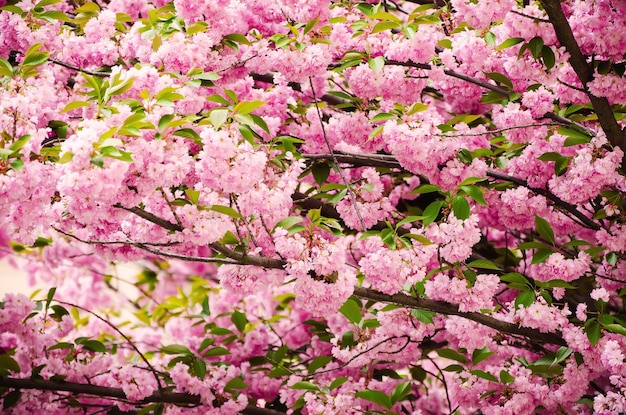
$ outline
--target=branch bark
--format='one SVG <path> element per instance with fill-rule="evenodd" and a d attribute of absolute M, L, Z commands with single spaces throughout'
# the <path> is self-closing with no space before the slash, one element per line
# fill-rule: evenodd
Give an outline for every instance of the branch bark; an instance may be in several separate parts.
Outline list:
<path fill-rule="evenodd" d="M 539 344 L 553 344 L 565 346 L 565 342 L 558 333 L 543 333 L 534 329 L 519 327 L 515 324 L 502 321 L 480 313 L 460 312 L 458 304 L 442 302 L 419 297 L 414 297 L 403 294 L 387 295 L 368 288 L 354 287 L 354 294 L 360 297 L 377 301 L 399 304 L 412 308 L 427 310 L 446 315 L 456 315 L 496 329 L 505 334 L 527 337 L 531 342 Z M 248 265 L 259 266 L 270 269 L 285 269 L 287 262 L 281 259 L 249 255 L 232 250 L 221 243 L 214 243 L 209 246 L 226 257 L 235 260 L 241 265 Z M 139 208 L 124 208 L 149 221 L 158 225 L 164 222 L 175 225 Z M 188 261 L 196 261 L 196 257 L 187 257 Z"/>
<path fill-rule="evenodd" d="M 525 180 L 492 170 L 487 170 L 487 176 L 498 180 L 509 181 L 530 190 L 535 193 L 543 196 L 554 203 L 554 205 L 566 211 L 572 215 L 578 220 L 580 225 L 585 226 L 593 230 L 600 230 L 601 226 L 578 210 L 575 206 L 565 202 L 547 190 L 539 188 L 531 187 Z M 392 155 L 376 154 L 334 154 L 337 161 L 344 163 L 349 163 L 358 166 L 368 166 L 398 168 L 402 168 L 401 164 Z M 325 154 L 315 154 L 313 155 L 304 155 L 304 157 L 316 160 L 330 160 L 331 155 Z"/>
<path fill-rule="evenodd" d="M 138 402 L 134 402 L 128 399 L 121 388 L 117 388 L 70 382 L 64 382 L 40 379 L 27 379 L 4 377 L 0 377 L 0 387 L 4 387 L 14 389 L 30 389 L 66 392 L 118 399 L 126 402 L 139 404 L 158 403 L 183 404 L 192 405 L 200 405 L 200 396 L 185 393 L 167 392 L 156 392 L 144 399 Z M 249 405 L 240 413 L 248 415 L 285 415 L 283 412 L 262 408 L 253 405 Z"/>
<path fill-rule="evenodd" d="M 463 312 L 459 311 L 459 306 L 455 304 L 418 297 L 414 297 L 403 294 L 398 294 L 390 295 L 378 292 L 371 289 L 360 287 L 354 287 L 354 295 L 361 298 L 393 304 L 402 305 L 410 308 L 426 310 L 436 312 L 442 314 L 460 316 L 497 330 L 502 333 L 513 335 L 527 337 L 532 343 L 542 344 L 546 343 L 563 346 L 567 346 L 565 340 L 561 337 L 560 333 L 543 333 L 538 330 L 524 327 L 520 327 L 516 324 L 503 321 L 484 314 L 473 312 Z"/>
<path fill-rule="evenodd" d="M 594 76 L 594 71 L 592 66 L 587 62 L 587 58 L 583 54 L 574 36 L 568 21 L 562 9 L 560 0 L 540 0 L 540 1 L 550 20 L 561 45 L 565 47 L 570 56 L 569 62 L 582 83 L 596 113 L 601 126 L 611 144 L 622 149 L 626 154 L 626 135 L 617 122 L 607 98 L 603 97 L 597 97 L 587 91 L 587 84 L 593 80 Z M 622 168 L 626 168 L 626 158 L 622 158 Z"/>

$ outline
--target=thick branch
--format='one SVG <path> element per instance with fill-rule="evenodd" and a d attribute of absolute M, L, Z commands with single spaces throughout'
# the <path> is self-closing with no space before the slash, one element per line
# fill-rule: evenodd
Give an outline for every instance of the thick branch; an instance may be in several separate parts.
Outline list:
<path fill-rule="evenodd" d="M 559 334 L 551 333 L 543 333 L 535 329 L 520 327 L 516 324 L 502 321 L 484 314 L 473 312 L 463 312 L 459 311 L 458 305 L 419 297 L 414 297 L 403 294 L 388 295 L 369 289 L 361 287 L 355 287 L 354 294 L 358 297 L 388 303 L 402 305 L 411 308 L 432 311 L 442 314 L 460 316 L 492 328 L 497 330 L 502 333 L 526 337 L 532 342 L 542 344 L 546 343 L 564 346 L 568 345 Z"/>
<path fill-rule="evenodd" d="M 163 228 L 172 231 L 182 232 L 184 230 L 180 225 L 170 222 L 143 209 L 138 207 L 126 207 L 118 203 L 112 206 L 122 209 L 132 213 L 142 218 Z"/>
<path fill-rule="evenodd" d="M 107 398 L 113 398 L 131 402 L 126 396 L 121 388 L 116 388 L 69 382 L 63 382 L 39 379 L 25 379 L 0 377 L 0 387 L 5 387 L 15 389 L 29 389 L 44 390 L 82 394 L 97 396 Z M 183 404 L 194 405 L 200 405 L 200 396 L 185 393 L 165 392 L 156 392 L 136 404 L 159 403 Z M 240 413 L 248 415 L 284 415 L 284 413 L 251 405 L 249 405 Z"/>
<path fill-rule="evenodd" d="M 554 28 L 557 37 L 561 45 L 565 47 L 570 56 L 569 62 L 579 78 L 586 90 L 587 84 L 593 80 L 594 75 L 592 66 L 587 63 L 587 59 L 583 54 L 574 36 L 568 21 L 562 9 L 560 0 L 540 0 L 540 1 L 550 20 Z M 597 97 L 588 92 L 586 92 L 598 117 L 598 120 L 609 141 L 613 146 L 618 147 L 626 152 L 626 136 L 618 124 L 614 116 L 610 105 L 606 97 Z M 622 163 L 622 167 L 625 168 L 626 158 Z"/>
<path fill-rule="evenodd" d="M 355 295 L 377 301 L 388 302 L 404 305 L 413 308 L 417 308 L 432 311 L 443 314 L 460 316 L 498 330 L 506 334 L 524 336 L 534 343 L 546 343 L 562 345 L 566 345 L 564 340 L 556 334 L 542 333 L 537 330 L 526 328 L 521 328 L 512 323 L 505 322 L 479 313 L 470 313 L 460 312 L 457 304 L 455 304 L 398 294 L 391 296 L 377 292 L 367 288 L 355 287 Z M 241 265 L 251 265 L 274 269 L 284 269 L 287 262 L 281 259 L 249 255 L 235 251 L 219 243 L 214 243 L 209 246 L 226 257 L 235 260 Z M 124 208 L 157 225 L 163 223 L 173 226 L 175 225 L 140 208 Z M 180 258 L 196 262 L 196 257 Z M 393 156 L 379 155 L 388 160 Z"/>

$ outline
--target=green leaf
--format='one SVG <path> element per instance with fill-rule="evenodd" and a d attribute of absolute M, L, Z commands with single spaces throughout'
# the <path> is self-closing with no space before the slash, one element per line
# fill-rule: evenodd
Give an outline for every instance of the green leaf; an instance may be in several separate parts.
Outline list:
<path fill-rule="evenodd" d="M 545 66 L 546 66 L 547 71 L 554 67 L 555 63 L 556 62 L 554 53 L 550 47 L 546 45 L 543 45 L 541 55 Z"/>
<path fill-rule="evenodd" d="M 94 352 L 105 353 L 107 352 L 106 348 L 103 343 L 97 340 L 80 338 L 75 340 L 76 344 L 80 344 L 81 345 L 86 349 Z"/>
<path fill-rule="evenodd" d="M 394 389 L 390 396 L 392 404 L 405 400 L 407 396 L 411 393 L 412 386 L 411 382 L 404 382 L 397 385 Z"/>
<path fill-rule="evenodd" d="M 480 370 L 471 370 L 470 373 L 480 378 L 490 381 L 498 383 L 500 381 L 495 376 L 487 372 Z"/>
<path fill-rule="evenodd" d="M 21 171 L 23 169 L 24 165 L 24 163 L 22 159 L 18 158 L 11 161 L 10 164 L 13 169 L 17 171 Z"/>
<path fill-rule="evenodd" d="M 501 370 L 499 375 L 501 383 L 506 384 L 510 384 L 514 382 L 515 381 L 515 377 L 510 374 L 505 370 Z"/>
<path fill-rule="evenodd" d="M 14 74 L 12 65 L 6 60 L 2 58 L 0 58 L 0 76 L 14 77 L 13 76 Z"/>
<path fill-rule="evenodd" d="M 299 390 L 320 391 L 319 387 L 311 382 L 301 381 L 302 382 L 297 382 L 291 386 L 292 389 Z"/>
<path fill-rule="evenodd" d="M 617 333 L 626 336 L 626 329 L 623 325 L 619 324 L 611 323 L 613 324 L 604 324 L 603 327 L 607 330 L 613 333 Z"/>
<path fill-rule="evenodd" d="M 248 320 L 245 314 L 239 311 L 234 311 L 231 316 L 231 320 L 235 326 L 240 332 L 244 332 L 245 328 L 248 323 Z"/>
<path fill-rule="evenodd" d="M 469 204 L 466 199 L 462 196 L 456 196 L 453 200 L 452 205 L 452 209 L 455 216 L 460 220 L 464 220 L 470 218 L 470 208 Z"/>
<path fill-rule="evenodd" d="M 36 44 L 32 45 L 24 55 L 24 58 L 21 65 L 24 66 L 37 66 L 42 64 L 46 62 L 50 54 L 49 52 L 39 52 L 39 50 L 42 46 L 41 42 Z"/>
<path fill-rule="evenodd" d="M 450 372 L 460 373 L 464 371 L 466 369 L 462 366 L 457 364 L 451 364 L 442 369 L 443 371 Z"/>
<path fill-rule="evenodd" d="M 433 320 L 436 315 L 437 315 L 435 312 L 426 310 L 416 309 L 412 309 L 411 311 L 411 315 L 417 319 L 419 321 L 425 324 L 433 324 Z"/>
<path fill-rule="evenodd" d="M 397 116 L 393 114 L 385 112 L 381 112 L 383 113 L 376 114 L 370 121 L 374 123 L 388 120 L 397 118 Z"/>
<path fill-rule="evenodd" d="M 195 359 L 193 363 L 193 371 L 196 376 L 200 379 L 202 380 L 204 379 L 207 372 L 206 362 L 204 360 L 200 359 Z"/>
<path fill-rule="evenodd" d="M 309 374 L 312 374 L 318 369 L 325 366 L 333 360 L 333 356 L 317 356 L 312 360 L 307 369 Z"/>
<path fill-rule="evenodd" d="M 507 39 L 500 44 L 496 49 L 498 51 L 511 47 L 524 41 L 524 38 L 514 37 L 512 38 Z"/>
<path fill-rule="evenodd" d="M 284 376 L 288 376 L 292 374 L 292 372 L 288 369 L 282 366 L 278 366 L 268 373 L 267 376 L 271 378 L 279 378 Z"/>
<path fill-rule="evenodd" d="M 6 410 L 14 406 L 18 403 L 20 399 L 22 394 L 21 390 L 17 389 L 2 395 L 3 409 L 4 410 Z"/>
<path fill-rule="evenodd" d="M 539 216 L 535 215 L 535 224 L 537 233 L 544 239 L 553 245 L 555 244 L 555 239 L 554 232 L 549 222 Z"/>
<path fill-rule="evenodd" d="M 63 113 L 66 112 L 82 107 L 88 107 L 92 104 L 86 101 L 73 101 L 69 103 L 59 112 Z"/>
<path fill-rule="evenodd" d="M 491 261 L 489 260 L 479 259 L 481 260 L 474 260 L 467 264 L 468 267 L 473 268 L 477 268 L 493 270 L 501 270 L 501 268 L 497 265 Z"/>
<path fill-rule="evenodd" d="M 233 109 L 233 112 L 241 114 L 247 114 L 251 112 L 265 104 L 267 102 L 263 101 L 256 100 L 254 101 L 244 101 L 237 103 Z"/>
<path fill-rule="evenodd" d="M 47 350 L 64 349 L 72 349 L 74 348 L 74 344 L 67 342 L 59 342 L 47 348 Z"/>
<path fill-rule="evenodd" d="M 383 68 L 385 64 L 385 59 L 383 56 L 379 56 L 375 58 L 373 58 L 368 60 L 368 64 L 369 66 L 374 72 L 379 73 Z"/>
<path fill-rule="evenodd" d="M 582 144 L 586 144 L 591 141 L 591 137 L 577 130 L 564 127 L 562 127 L 557 130 L 558 133 L 567 137 L 564 143 L 564 146 L 572 146 Z"/>
<path fill-rule="evenodd" d="M 552 249 L 538 249 L 534 254 L 532 259 L 531 264 L 538 264 L 544 262 L 548 257 L 554 253 Z"/>
<path fill-rule="evenodd" d="M 535 301 L 536 297 L 534 291 L 521 291 L 517 296 L 515 300 L 515 308 L 517 309 L 522 305 L 526 308 L 527 308 Z"/>
<path fill-rule="evenodd" d="M 350 378 L 343 376 L 345 377 L 340 377 L 333 380 L 329 386 L 329 390 L 333 390 L 337 388 L 346 382 Z"/>
<path fill-rule="evenodd" d="M 456 361 L 464 364 L 468 363 L 466 357 L 457 351 L 452 349 L 446 348 L 444 349 L 437 350 L 437 354 L 441 357 Z"/>
<path fill-rule="evenodd" d="M 485 348 L 479 349 L 475 349 L 472 354 L 472 363 L 475 365 L 487 359 L 494 354 L 495 354 L 495 352 L 491 352 L 487 346 L 483 347 Z"/>
<path fill-rule="evenodd" d="M 233 218 L 238 219 L 242 217 L 236 210 L 228 206 L 215 205 L 211 205 L 207 207 L 207 209 L 212 210 L 216 212 L 221 213 L 228 216 Z"/>
<path fill-rule="evenodd" d="M 280 227 L 281 228 L 288 230 L 294 226 L 295 225 L 303 221 L 303 218 L 299 216 L 292 216 L 283 219 L 276 224 L 274 228 L 275 229 Z"/>
<path fill-rule="evenodd" d="M 26 134 L 24 135 L 23 135 L 14 142 L 13 142 L 9 148 L 11 151 L 16 152 L 20 150 L 30 139 L 32 135 Z"/>
<path fill-rule="evenodd" d="M 358 398 L 361 398 L 377 404 L 387 409 L 391 409 L 392 405 L 391 400 L 389 396 L 383 392 L 375 390 L 366 389 L 366 390 L 359 391 L 354 395 Z"/>
<path fill-rule="evenodd" d="M 312 173 L 314 178 L 316 182 L 319 186 L 323 185 L 329 176 L 331 169 L 329 165 L 325 163 L 315 163 L 312 168 Z"/>
<path fill-rule="evenodd" d="M 557 364 L 562 362 L 574 352 L 570 349 L 566 347 L 562 346 L 556 352 L 553 364 Z"/>
<path fill-rule="evenodd" d="M 210 111 L 209 115 L 209 119 L 214 128 L 218 129 L 227 121 L 228 117 L 228 109 L 224 108 L 215 108 Z"/>
<path fill-rule="evenodd" d="M 7 354 L 0 354 L 0 376 L 9 376 L 12 372 L 17 374 L 21 371 L 19 364 L 12 357 Z"/>
<path fill-rule="evenodd" d="M 401 23 L 393 21 L 381 21 L 376 24 L 372 29 L 371 34 L 374 34 L 382 32 L 391 29 L 401 28 L 402 27 Z"/>
<path fill-rule="evenodd" d="M 463 191 L 469 196 L 476 202 L 484 206 L 488 206 L 484 198 L 483 191 L 482 187 L 467 185 L 462 185 L 458 187 Z"/>
<path fill-rule="evenodd" d="M 440 186 L 429 184 L 423 184 L 412 190 L 410 194 L 414 195 L 415 194 L 423 194 L 442 191 L 441 190 Z"/>
<path fill-rule="evenodd" d="M 544 40 L 540 37 L 537 36 L 533 38 L 528 42 L 528 48 L 531 52 L 532 56 L 536 59 L 538 59 L 541 54 L 544 44 Z"/>
<path fill-rule="evenodd" d="M 192 355 L 192 353 L 186 346 L 178 344 L 170 344 L 172 345 L 168 345 L 161 348 L 161 352 L 168 354 L 177 354 Z"/>
<path fill-rule="evenodd" d="M 201 355 L 205 358 L 212 357 L 221 356 L 230 354 L 230 351 L 223 347 L 216 347 L 209 349 Z"/>
<path fill-rule="evenodd" d="M 435 201 L 427 206 L 423 213 L 424 218 L 423 223 L 424 227 L 426 227 L 437 219 L 438 216 L 443 205 L 443 201 Z"/>
<path fill-rule="evenodd" d="M 350 298 L 340 307 L 339 312 L 342 314 L 353 324 L 357 325 L 361 322 L 362 318 L 361 308 L 357 301 L 352 298 Z"/>
<path fill-rule="evenodd" d="M 409 216 L 400 221 L 395 225 L 395 229 L 399 229 L 401 227 L 406 224 L 418 222 L 424 218 L 423 216 Z"/>
<path fill-rule="evenodd" d="M 243 379 L 239 377 L 235 377 L 228 381 L 224 387 L 224 391 L 225 390 L 232 393 L 232 391 L 246 389 L 248 386 L 244 381 Z"/>
<path fill-rule="evenodd" d="M 585 325 L 585 330 L 588 338 L 591 344 L 594 345 L 599 341 L 601 333 L 601 327 L 599 323 L 595 320 L 588 320 Z"/>
<path fill-rule="evenodd" d="M 509 78 L 505 75 L 501 73 L 497 72 L 485 72 L 484 74 L 489 78 L 502 85 L 506 86 L 510 89 L 512 90 L 513 89 L 513 85 Z"/>
<path fill-rule="evenodd" d="M 495 46 L 496 42 L 496 37 L 494 33 L 489 31 L 484 36 L 484 40 L 487 45 L 491 46 Z"/>

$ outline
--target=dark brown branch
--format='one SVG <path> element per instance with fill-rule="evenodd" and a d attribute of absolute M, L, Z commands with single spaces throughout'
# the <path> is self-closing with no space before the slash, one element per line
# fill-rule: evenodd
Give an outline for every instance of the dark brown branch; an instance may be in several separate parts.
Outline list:
<path fill-rule="evenodd" d="M 135 214 L 136 215 L 165 229 L 172 231 L 183 232 L 183 227 L 175 223 L 170 222 L 147 211 L 141 208 L 137 207 L 126 207 L 118 203 L 112 206 L 118 208 L 119 208 Z"/>
<path fill-rule="evenodd" d="M 552 333 L 543 333 L 538 330 L 524 327 L 520 327 L 516 324 L 502 321 L 484 314 L 473 312 L 463 312 L 459 311 L 458 305 L 419 297 L 414 297 L 403 294 L 388 295 L 369 289 L 361 287 L 355 287 L 354 294 L 358 297 L 393 304 L 402 305 L 411 308 L 432 311 L 446 315 L 453 315 L 463 317 L 494 329 L 502 333 L 519 336 L 523 336 L 527 338 L 532 342 L 542 344 L 548 343 L 557 345 L 566 346 L 567 344 L 560 334 Z"/>
<path fill-rule="evenodd" d="M 444 69 L 444 73 L 449 76 L 466 81 L 497 93 L 505 97 L 509 98 L 509 92 L 506 90 L 488 82 L 463 74 L 454 71 L 449 69 Z M 417 63 L 410 61 L 405 62 L 390 59 L 386 60 L 386 65 L 392 65 L 410 67 L 420 69 L 431 70 L 433 66 L 429 64 Z"/>
<path fill-rule="evenodd" d="M 16 389 L 30 389 L 56 391 L 90 395 L 102 397 L 119 399 L 128 402 L 135 403 L 128 399 L 121 388 L 116 388 L 86 384 L 38 379 L 25 379 L 0 377 L 0 387 Z M 200 396 L 184 393 L 167 392 L 156 392 L 136 404 L 161 403 L 181 404 L 194 405 L 200 405 Z M 240 413 L 248 415 L 284 415 L 284 413 L 269 409 L 249 405 Z"/>
<path fill-rule="evenodd" d="M 491 177 L 498 180 L 509 181 L 530 190 L 535 193 L 543 196 L 554 203 L 554 205 L 566 211 L 571 214 L 578 220 L 580 224 L 594 230 L 600 230 L 601 226 L 578 210 L 575 206 L 565 202 L 547 190 L 538 188 L 532 187 L 524 180 L 492 170 L 487 170 L 487 176 Z M 396 168 L 402 168 L 399 162 L 392 155 L 370 154 L 335 154 L 336 159 L 340 162 L 353 164 L 359 166 L 380 166 Z M 330 155 L 320 154 L 314 155 L 303 155 L 307 158 L 318 160 L 330 159 Z"/>
<path fill-rule="evenodd" d="M 554 203 L 554 205 L 568 212 L 581 222 L 580 224 L 594 230 L 600 230 L 602 227 L 578 210 L 575 206 L 565 202 L 550 192 L 544 189 L 536 188 L 529 186 L 527 182 L 521 179 L 501 173 L 491 170 L 487 170 L 487 176 L 500 180 L 511 182 L 526 188 L 537 194 L 542 195 Z"/>
<path fill-rule="evenodd" d="M 252 265 L 270 269 L 284 269 L 286 262 L 280 259 L 271 258 L 259 256 L 252 256 L 232 250 L 225 246 L 219 243 L 213 243 L 209 246 L 214 250 L 227 257 L 238 261 L 242 265 Z"/>
<path fill-rule="evenodd" d="M 519 328 L 515 324 L 506 322 L 478 313 L 463 313 L 458 310 L 458 305 L 455 304 L 408 296 L 403 294 L 397 294 L 393 296 L 386 295 L 367 288 L 355 287 L 355 295 L 376 301 L 391 302 L 410 307 L 428 310 L 447 315 L 457 315 L 498 330 L 506 334 L 524 336 L 534 343 L 548 343 L 562 345 L 566 345 L 564 340 L 556 334 L 542 333 L 537 330 L 526 328 Z M 287 262 L 280 259 L 249 255 L 235 251 L 219 243 L 214 243 L 209 246 L 226 257 L 236 260 L 241 265 L 248 265 L 259 266 L 270 269 L 284 269 Z M 165 223 L 174 226 L 174 224 L 138 208 L 127 209 L 128 210 L 155 224 Z M 393 156 L 380 155 L 388 159 Z M 186 260 L 195 261 L 191 256 Z"/>
<path fill-rule="evenodd" d="M 90 75 L 104 78 L 110 76 L 110 72 L 99 72 L 87 70 L 74 65 L 69 64 L 61 61 L 55 60 L 57 59 L 48 58 L 48 61 L 57 65 L 73 70 Z"/>
<path fill-rule="evenodd" d="M 562 9 L 560 0 L 540 0 L 540 1 L 550 20 L 554 28 L 557 38 L 562 46 L 564 46 L 569 54 L 569 62 L 572 67 L 585 88 L 586 89 L 588 83 L 592 81 L 594 76 L 594 72 L 593 67 L 587 62 L 587 58 L 583 54 L 574 36 L 568 21 Z M 598 120 L 609 141 L 613 146 L 618 147 L 626 152 L 626 136 L 615 119 L 613 112 L 607 98 L 603 97 L 598 97 L 588 92 L 586 92 L 598 117 Z M 626 167 L 626 158 L 622 162 L 622 168 Z"/>

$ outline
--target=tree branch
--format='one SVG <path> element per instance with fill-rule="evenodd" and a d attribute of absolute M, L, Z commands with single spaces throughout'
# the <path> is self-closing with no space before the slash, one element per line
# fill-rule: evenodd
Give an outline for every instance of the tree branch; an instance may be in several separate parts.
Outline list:
<path fill-rule="evenodd" d="M 167 392 L 156 392 L 137 403 L 129 400 L 121 388 L 117 388 L 70 382 L 66 382 L 38 379 L 25 379 L 4 377 L 0 377 L 0 387 L 16 389 L 30 389 L 54 391 L 67 392 L 78 394 L 83 394 L 109 398 L 115 398 L 132 403 L 142 404 L 155 403 L 162 403 L 200 405 L 200 396 L 185 393 Z M 248 415 L 286 415 L 281 412 L 252 405 L 249 405 L 240 413 Z"/>
<path fill-rule="evenodd" d="M 529 186 L 527 182 L 521 179 L 498 172 L 491 170 L 487 170 L 487 176 L 500 180 L 512 182 L 528 189 L 535 193 L 545 197 L 554 203 L 554 205 L 568 212 L 578 219 L 580 224 L 594 230 L 600 230 L 601 226 L 585 215 L 576 208 L 577 207 L 562 200 L 547 190 Z"/>
<path fill-rule="evenodd" d="M 460 316 L 497 330 L 502 333 L 527 337 L 532 343 L 544 344 L 548 343 L 563 346 L 567 346 L 567 344 L 560 334 L 552 333 L 543 333 L 538 330 L 524 327 L 520 327 L 516 324 L 502 321 L 484 314 L 473 312 L 461 312 L 456 304 L 419 297 L 414 297 L 403 294 L 398 294 L 390 295 L 378 292 L 371 289 L 360 287 L 354 287 L 354 295 L 358 297 L 386 303 L 401 305 L 411 308 L 432 311 L 442 314 Z"/>
<path fill-rule="evenodd" d="M 506 90 L 488 82 L 463 74 L 454 71 L 449 69 L 444 69 L 443 72 L 447 75 L 476 85 L 490 90 L 508 98 L 510 92 Z M 395 60 L 387 59 L 385 64 L 399 66 L 410 67 L 420 69 L 431 70 L 433 66 L 429 64 L 417 63 L 410 61 L 403 62 Z"/>
<path fill-rule="evenodd" d="M 500 180 L 511 182 L 526 188 L 537 194 L 542 195 L 554 203 L 554 205 L 566 211 L 571 214 L 578 220 L 580 225 L 585 226 L 594 230 L 600 230 L 601 226 L 578 210 L 575 206 L 565 202 L 547 190 L 538 188 L 532 187 L 524 180 L 492 170 L 487 170 L 487 176 Z M 336 153 L 334 157 L 340 162 L 363 166 L 375 166 L 397 168 L 402 168 L 399 162 L 392 155 L 374 154 L 340 154 Z M 302 156 L 315 160 L 328 160 L 331 156 L 327 154 L 315 154 Z"/>
<path fill-rule="evenodd" d="M 583 54 L 574 36 L 568 21 L 562 9 L 560 0 L 540 0 L 540 1 L 550 20 L 561 45 L 565 47 L 570 56 L 569 62 L 586 90 L 587 90 L 587 84 L 593 80 L 594 76 L 593 67 L 587 63 L 587 59 Z M 598 117 L 598 120 L 610 143 L 626 152 L 626 136 L 615 119 L 613 112 L 607 98 L 603 97 L 597 97 L 587 91 L 586 92 Z M 622 159 L 622 168 L 626 168 L 626 158 Z"/>
<path fill-rule="evenodd" d="M 566 345 L 565 341 L 557 334 L 551 333 L 542 333 L 534 329 L 519 327 L 515 324 L 501 321 L 492 317 L 477 313 L 460 312 L 457 304 L 443 302 L 417 297 L 413 297 L 403 294 L 387 295 L 364 287 L 355 287 L 354 292 L 357 296 L 378 301 L 395 303 L 409 307 L 427 310 L 447 315 L 454 315 L 463 317 L 511 335 L 526 336 L 531 342 L 543 344 L 547 343 L 561 345 Z M 210 247 L 226 257 L 237 261 L 239 265 L 248 265 L 259 266 L 270 269 L 284 269 L 288 262 L 281 259 L 249 255 L 232 250 L 221 243 L 211 243 Z M 167 226 L 178 226 L 139 208 L 124 208 L 157 225 L 163 223 Z M 394 157 L 383 155 L 373 155 L 389 160 Z M 185 258 L 178 258 L 196 262 L 195 256 Z M 337 154 L 338 161 L 342 155 Z M 354 157 L 353 154 L 346 157 Z"/>

